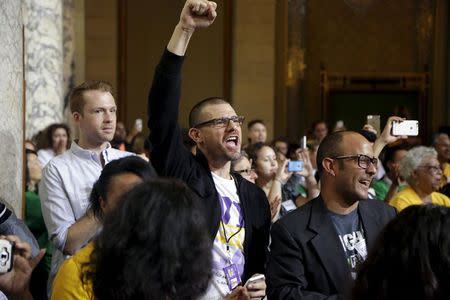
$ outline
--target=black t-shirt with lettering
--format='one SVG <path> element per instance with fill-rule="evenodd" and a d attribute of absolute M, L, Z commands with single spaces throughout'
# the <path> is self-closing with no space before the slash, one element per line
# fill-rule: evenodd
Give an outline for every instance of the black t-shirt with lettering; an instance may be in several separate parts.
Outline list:
<path fill-rule="evenodd" d="M 343 215 L 334 213 L 330 211 L 328 213 L 334 225 L 340 241 L 344 250 L 351 273 L 353 279 L 355 279 L 357 266 L 365 260 L 367 256 L 367 251 L 364 233 L 357 208 L 349 214 Z"/>

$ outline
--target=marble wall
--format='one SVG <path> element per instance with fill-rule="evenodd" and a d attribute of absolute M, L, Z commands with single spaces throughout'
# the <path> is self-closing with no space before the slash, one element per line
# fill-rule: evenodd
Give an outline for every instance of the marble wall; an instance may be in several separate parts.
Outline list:
<path fill-rule="evenodd" d="M 27 105 L 26 110 L 26 136 L 30 137 L 53 122 L 61 122 L 63 118 L 64 100 L 63 69 L 63 57 L 64 53 L 63 46 L 63 0 L 24 0 L 24 9 L 26 60 L 25 76 L 27 85 L 26 90 Z"/>
<path fill-rule="evenodd" d="M 13 208 L 17 215 L 21 216 L 22 200 L 22 171 L 23 165 L 22 161 L 23 153 L 22 147 L 23 141 L 23 70 L 22 56 L 23 52 L 22 41 L 22 31 L 23 21 L 21 7 L 21 1 L 0 0 L 0 70 L 2 70 L 2 76 L 0 76 L 0 155 L 1 161 L 0 184 L 0 199 L 8 204 Z"/>
<path fill-rule="evenodd" d="M 74 26 L 75 22 L 75 6 L 73 0 L 63 0 L 63 80 L 64 108 L 68 108 L 68 97 L 69 93 L 75 86 L 75 30 Z"/>

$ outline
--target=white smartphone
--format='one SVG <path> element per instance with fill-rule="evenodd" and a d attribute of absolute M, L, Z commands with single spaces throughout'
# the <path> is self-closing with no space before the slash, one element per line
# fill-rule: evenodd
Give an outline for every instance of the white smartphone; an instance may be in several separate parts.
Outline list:
<path fill-rule="evenodd" d="M 261 274 L 254 276 L 247 280 L 247 281 L 245 285 L 247 286 L 248 284 L 262 280 L 266 279 L 264 278 L 266 277 L 262 274 Z"/>
<path fill-rule="evenodd" d="M 138 132 L 142 132 L 143 126 L 143 120 L 139 118 L 135 120 L 135 126 Z"/>
<path fill-rule="evenodd" d="M 405 120 L 403 121 L 393 121 L 392 128 L 392 135 L 397 136 L 417 136 L 419 133 L 419 122 L 416 120 Z"/>
<path fill-rule="evenodd" d="M 10 272 L 13 266 L 13 255 L 14 243 L 8 240 L 4 239 L 0 239 L 0 273 L 5 273 Z"/>

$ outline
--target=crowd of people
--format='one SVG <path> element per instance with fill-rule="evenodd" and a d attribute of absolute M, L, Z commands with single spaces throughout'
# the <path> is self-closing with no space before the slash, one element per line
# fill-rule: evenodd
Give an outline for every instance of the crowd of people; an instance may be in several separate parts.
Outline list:
<path fill-rule="evenodd" d="M 391 129 L 394 121 L 403 122 L 401 117 L 391 116 L 380 133 L 368 124 L 358 131 L 347 131 L 340 123 L 331 131 L 325 121 L 316 121 L 303 139 L 293 143 L 287 137 L 279 137 L 268 143 L 266 126 L 263 120 L 253 120 L 247 123 L 248 139 L 245 143 L 241 135 L 244 120 L 224 98 L 210 97 L 200 101 L 190 110 L 188 130 L 178 124 L 182 67 L 190 40 L 196 30 L 211 26 L 217 15 L 215 3 L 207 0 L 187 0 L 168 44 L 156 68 L 147 103 L 149 138 L 142 135 L 142 121 L 137 121 L 128 133 L 116 115 L 117 108 L 110 84 L 102 81 L 87 81 L 72 90 L 69 101 L 78 136 L 75 140 L 66 124 L 53 124 L 26 143 L 26 208 L 23 223 L 4 204 L 0 204 L 0 238 L 15 243 L 12 270 L 0 275 L 0 291 L 10 299 L 263 299 L 450 299 L 450 187 L 450 138 L 445 130 L 434 135 L 431 146 L 418 145 L 406 136 L 394 136 Z"/>

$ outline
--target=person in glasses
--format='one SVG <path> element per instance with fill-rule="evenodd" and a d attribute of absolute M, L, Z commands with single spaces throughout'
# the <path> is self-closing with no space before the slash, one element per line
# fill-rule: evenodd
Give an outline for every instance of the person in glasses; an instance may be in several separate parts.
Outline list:
<path fill-rule="evenodd" d="M 438 192 L 443 174 L 438 159 L 437 151 L 432 148 L 422 146 L 418 146 L 408 151 L 409 152 L 401 159 L 399 172 L 401 177 L 406 180 L 409 186 L 394 196 L 390 203 L 393 206 L 400 212 L 402 210 L 411 205 L 419 205 L 432 203 L 437 205 L 450 206 L 450 199 L 445 195 Z"/>
<path fill-rule="evenodd" d="M 252 160 L 248 158 L 247 152 L 243 151 L 241 153 L 241 157 L 236 160 L 231 161 L 231 171 L 237 173 L 239 173 L 242 177 L 251 182 L 254 183 L 258 176 L 256 172 L 252 167 Z"/>
<path fill-rule="evenodd" d="M 338 299 L 347 293 L 352 285 L 358 265 L 364 261 L 379 232 L 396 214 L 395 209 L 380 201 L 368 199 L 368 191 L 375 174 L 378 161 L 377 156 L 385 145 L 398 139 L 390 134 L 391 118 L 383 133 L 373 146 L 366 138 L 357 132 L 347 131 L 334 132 L 323 139 L 319 147 L 317 157 L 317 165 L 321 183 L 319 196 L 285 216 L 273 225 L 271 233 L 271 250 L 267 269 L 268 299 Z"/>
<path fill-rule="evenodd" d="M 231 161 L 240 159 L 242 138 L 241 127 L 245 118 L 238 115 L 230 104 L 220 97 L 213 97 L 202 100 L 193 107 L 189 115 L 189 136 L 196 144 L 197 151 L 194 155 L 182 145 L 182 134 L 178 123 L 180 98 L 181 72 L 184 56 L 192 34 L 198 29 L 210 26 L 217 15 L 215 2 L 203 0 L 187 0 L 167 47 L 156 69 L 148 100 L 150 139 L 152 146 L 151 160 L 157 172 L 162 176 L 178 178 L 187 184 L 201 200 L 206 221 L 209 237 L 212 242 L 212 278 L 203 299 L 244 298 L 262 298 L 265 294 L 266 283 L 263 276 L 258 276 L 259 280 L 246 281 L 256 274 L 265 274 L 266 252 L 269 240 L 270 211 L 267 199 L 263 191 L 237 173 L 230 173 Z"/>

